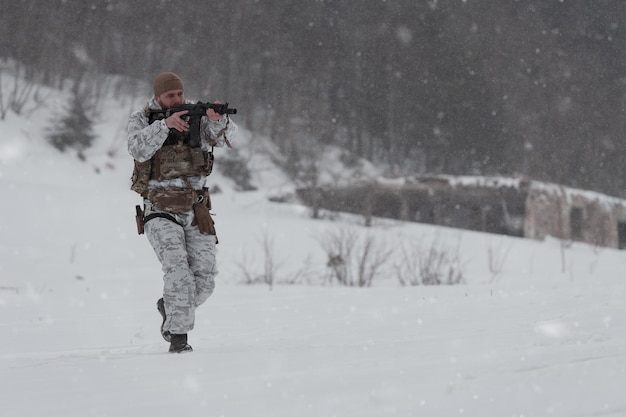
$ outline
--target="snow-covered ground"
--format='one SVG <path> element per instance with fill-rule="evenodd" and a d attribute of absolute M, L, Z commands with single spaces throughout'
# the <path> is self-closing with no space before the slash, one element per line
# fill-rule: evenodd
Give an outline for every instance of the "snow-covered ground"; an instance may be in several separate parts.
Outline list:
<path fill-rule="evenodd" d="M 307 209 L 294 204 L 268 202 L 268 197 L 288 193 L 290 184 L 263 156 L 266 141 L 244 130 L 237 147 L 251 161 L 256 192 L 237 192 L 231 181 L 220 174 L 220 160 L 228 150 L 216 151 L 216 170 L 208 183 L 222 191 L 212 197 L 220 240 L 218 285 L 214 296 L 198 310 L 196 328 L 190 335 L 192 354 L 170 355 L 159 333 L 160 318 L 154 305 L 161 292 L 161 269 L 145 237 L 135 234 L 134 205 L 141 201 L 128 187 L 132 163 L 124 148 L 124 127 L 131 105 L 110 100 L 95 127 L 100 139 L 84 162 L 49 147 L 42 136 L 52 114 L 45 105 L 24 118 L 11 114 L 0 125 L 0 393 L 0 415 L 9 417 L 270 416 L 298 417 L 345 416 L 516 416 L 626 416 L 626 252 L 549 240 L 542 242 L 389 221 L 376 221 L 373 228 L 363 228 L 359 219 L 347 216 L 334 220 L 311 220 Z M 326 236 L 344 227 L 394 250 L 416 240 L 458 248 L 465 285 L 400 287 L 393 268 L 400 258 L 391 258 L 371 288 L 347 288 L 325 282 L 327 256 L 321 244 Z M 271 258 L 276 285 L 242 285 L 245 276 L 260 276 Z"/>

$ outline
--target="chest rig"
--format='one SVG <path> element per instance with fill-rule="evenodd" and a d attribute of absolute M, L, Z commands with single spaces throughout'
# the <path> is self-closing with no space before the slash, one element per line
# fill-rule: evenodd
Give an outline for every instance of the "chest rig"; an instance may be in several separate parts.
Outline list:
<path fill-rule="evenodd" d="M 207 176 L 212 172 L 214 158 L 213 153 L 203 150 L 199 142 L 192 143 L 190 132 L 180 132 L 174 129 L 170 129 L 168 136 L 160 149 L 155 153 L 151 159 L 144 162 L 134 161 L 134 168 L 131 189 L 143 197 L 151 200 L 156 204 L 157 200 L 162 202 L 159 207 L 172 211 L 184 211 L 192 206 L 186 207 L 188 203 L 182 203 L 182 207 L 174 209 L 164 202 L 173 198 L 179 200 L 181 194 L 189 195 L 192 201 L 195 193 L 190 184 L 187 189 L 167 190 L 169 189 L 151 190 L 147 189 L 150 180 L 161 181 L 175 179 L 186 179 L 190 177 Z M 146 108 L 146 115 L 150 124 L 164 119 L 169 116 L 165 111 L 156 112 Z M 203 132 L 193 132 L 197 135 Z"/>

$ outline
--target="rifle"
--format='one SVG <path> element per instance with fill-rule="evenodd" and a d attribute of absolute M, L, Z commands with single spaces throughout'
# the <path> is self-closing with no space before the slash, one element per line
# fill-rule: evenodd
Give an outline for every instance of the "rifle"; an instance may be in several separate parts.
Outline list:
<path fill-rule="evenodd" d="M 150 116 L 151 120 L 157 120 L 166 118 L 177 112 L 188 110 L 188 113 L 182 116 L 189 123 L 190 127 L 189 131 L 190 135 L 189 142 L 190 146 L 195 147 L 200 146 L 200 122 L 202 117 L 205 116 L 208 109 L 212 109 L 219 114 L 237 114 L 237 109 L 228 107 L 228 103 L 208 103 L 198 102 L 194 104 L 184 104 L 175 108 L 165 110 L 159 109 L 161 110 L 150 109 Z"/>

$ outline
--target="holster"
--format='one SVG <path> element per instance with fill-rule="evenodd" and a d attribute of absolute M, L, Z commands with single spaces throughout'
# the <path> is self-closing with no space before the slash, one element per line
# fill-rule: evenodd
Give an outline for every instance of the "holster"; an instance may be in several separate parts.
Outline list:
<path fill-rule="evenodd" d="M 137 231 L 139 235 L 144 234 L 144 212 L 139 205 L 136 205 L 136 213 L 135 220 L 136 218 Z"/>

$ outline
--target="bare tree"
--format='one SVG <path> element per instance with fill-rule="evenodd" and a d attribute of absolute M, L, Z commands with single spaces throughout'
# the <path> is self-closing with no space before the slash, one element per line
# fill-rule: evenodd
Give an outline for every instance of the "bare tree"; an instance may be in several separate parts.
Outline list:
<path fill-rule="evenodd" d="M 41 105 L 42 101 L 39 94 L 40 88 L 40 84 L 23 76 L 24 67 L 18 61 L 14 62 L 13 80 L 12 85 L 9 91 L 5 93 L 3 89 L 2 76 L 3 71 L 0 68 L 0 120 L 4 120 L 9 110 L 19 115 L 24 111 L 25 105 L 34 103 L 37 106 Z"/>
<path fill-rule="evenodd" d="M 249 0 L 216 3 L 203 0 L 189 0 L 174 8 L 166 1 L 22 0 L 5 7 L 0 15 L 0 59 L 16 59 L 24 65 L 27 80 L 39 79 L 46 86 L 60 87 L 94 68 L 102 74 L 120 74 L 149 82 L 157 72 L 168 69 L 182 74 L 188 90 L 203 99 L 228 99 L 242 110 L 237 119 L 260 135 L 270 135 L 283 154 L 294 153 L 308 140 L 318 145 L 334 144 L 378 164 L 384 170 L 402 175 L 419 171 L 465 174 L 526 174 L 538 178 L 624 197 L 626 178 L 623 160 L 626 153 L 624 106 L 623 46 L 626 36 L 621 24 L 626 17 L 626 3 L 607 0 L 588 2 L 511 1 L 494 8 L 488 2 L 398 1 L 362 0 L 357 7 L 341 0 L 284 2 Z M 11 110 L 21 112 L 26 85 L 9 100 L 6 79 L 0 103 L 0 119 Z M 152 24 L 166 14 L 180 24 L 154 32 Z M 206 48 L 210 39 L 219 39 L 225 48 Z M 93 86 L 94 95 L 110 86 L 102 84 Z"/>

